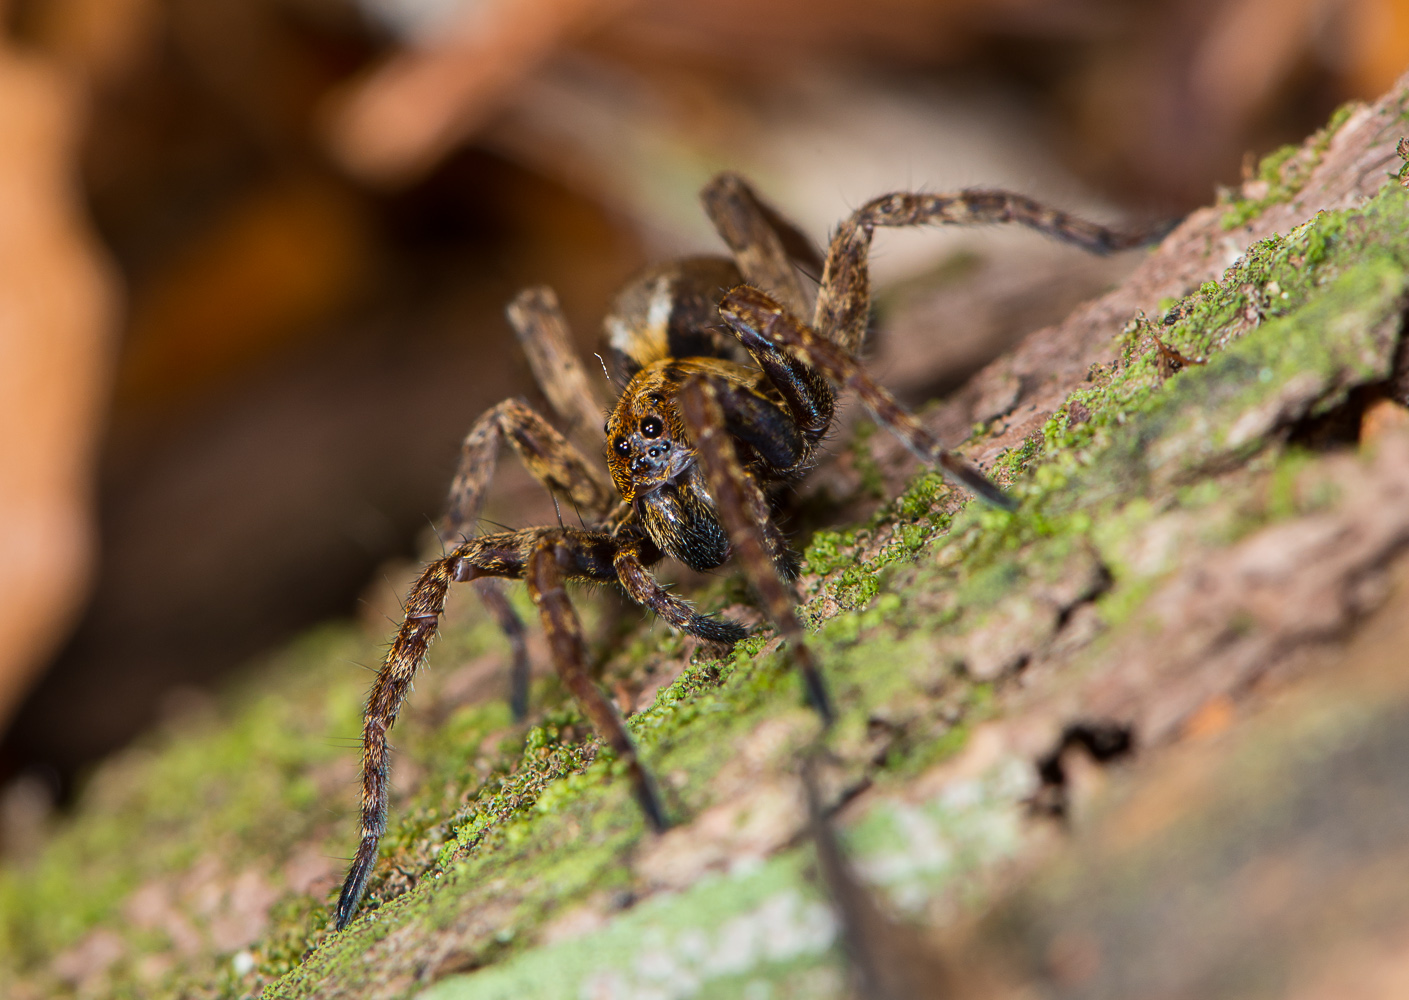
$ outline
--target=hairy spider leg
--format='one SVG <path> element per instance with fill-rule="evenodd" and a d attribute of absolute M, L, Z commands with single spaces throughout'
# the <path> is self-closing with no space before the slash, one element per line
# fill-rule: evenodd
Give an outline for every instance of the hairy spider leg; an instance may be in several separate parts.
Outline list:
<path fill-rule="evenodd" d="M 439 530 L 444 543 L 449 544 L 470 531 L 480 514 L 496 468 L 501 443 L 509 442 L 530 474 L 551 492 L 561 495 L 594 518 L 605 517 L 618 503 L 603 475 L 580 451 L 540 415 L 520 400 L 507 399 L 490 408 L 474 423 L 463 442 L 458 465 L 449 492 L 446 511 Z"/>
<path fill-rule="evenodd" d="M 973 189 L 949 194 L 895 193 L 869 200 L 840 225 L 829 246 L 812 321 L 813 329 L 822 333 L 848 353 L 857 354 L 865 340 L 870 317 L 869 250 L 874 228 L 926 225 L 975 225 L 1017 223 L 1100 255 L 1145 245 L 1163 235 L 1168 226 L 1123 229 L 1095 224 L 1022 195 L 1000 190 Z"/>
<path fill-rule="evenodd" d="M 595 467 L 562 435 L 542 417 L 521 401 L 508 399 L 487 410 L 471 428 L 463 442 L 458 466 L 451 486 L 439 533 L 443 545 L 452 546 L 473 532 L 495 472 L 501 443 L 508 440 L 532 476 L 551 492 L 561 493 L 593 518 L 604 517 L 615 504 L 614 496 Z M 527 694 L 531 670 L 525 636 L 525 626 L 495 580 L 484 580 L 475 586 L 479 598 L 509 642 L 511 652 L 510 701 L 514 719 L 522 720 L 527 714 Z"/>
<path fill-rule="evenodd" d="M 665 814 L 651 778 L 639 761 L 619 716 L 591 681 L 583 655 L 581 631 L 562 585 L 569 580 L 604 582 L 617 580 L 616 558 L 621 544 L 608 532 L 573 528 L 535 528 L 484 535 L 467 541 L 425 568 L 406 599 L 405 615 L 369 695 L 364 718 L 362 775 L 361 840 L 342 887 L 335 914 L 335 929 L 343 929 L 355 913 L 377 858 L 379 842 L 386 829 L 389 758 L 387 736 L 438 629 L 450 583 L 493 577 L 525 579 L 548 637 L 556 670 L 605 741 L 627 762 L 637 799 L 649 824 L 658 831 L 666 828 Z"/>
<path fill-rule="evenodd" d="M 516 719 L 525 716 L 530 671 L 524 625 L 492 577 L 523 575 L 506 571 L 491 560 L 471 575 L 460 575 L 460 567 L 478 555 L 505 551 L 504 538 L 523 539 L 522 531 L 466 541 L 425 568 L 408 596 L 401 625 L 369 695 L 364 717 L 362 833 L 359 849 L 345 881 L 337 909 L 336 927 L 344 927 L 355 911 L 376 860 L 378 843 L 385 829 L 388 762 L 386 732 L 394 725 L 401 703 L 436 631 L 450 580 L 477 579 L 480 598 L 508 638 L 512 654 L 510 703 Z M 495 470 L 500 444 L 508 440 L 532 475 L 549 489 L 559 491 L 596 516 L 612 508 L 614 499 L 601 474 L 557 430 L 524 403 L 510 399 L 491 408 L 476 421 L 465 438 L 439 532 L 443 544 L 452 545 L 467 534 L 478 517 Z"/>
<path fill-rule="evenodd" d="M 805 315 L 810 311 L 811 301 L 798 277 L 794 261 L 818 275 L 823 267 L 822 257 L 808 238 L 761 199 L 749 184 L 736 173 L 724 172 L 715 176 L 700 193 L 704 208 L 714 227 L 729 248 L 745 282 L 768 291 L 787 307 L 799 315 Z"/>
<path fill-rule="evenodd" d="M 669 823 L 654 780 L 642 763 L 617 710 L 592 680 L 588 667 L 580 623 L 566 592 L 564 581 L 574 564 L 576 555 L 566 540 L 545 540 L 534 549 L 528 560 L 525 577 L 531 597 L 539 610 L 555 666 L 562 682 L 585 712 L 596 731 L 626 765 L 635 797 L 647 822 L 656 833 L 665 832 Z"/>
<path fill-rule="evenodd" d="M 355 913 L 377 858 L 379 842 L 386 828 L 389 761 L 386 734 L 395 723 L 402 702 L 436 632 L 459 553 L 453 553 L 426 566 L 407 597 L 405 615 L 370 692 L 364 715 L 362 772 L 361 836 L 358 848 L 343 884 L 335 913 L 335 929 L 342 930 Z"/>
<path fill-rule="evenodd" d="M 601 448 L 601 422 L 609 408 L 595 390 L 596 380 L 590 378 L 575 352 L 567 323 L 554 292 L 545 285 L 522 290 L 507 307 L 506 313 L 538 383 L 553 410 L 562 420 L 568 437 L 581 446 L 593 449 Z"/>
<path fill-rule="evenodd" d="M 944 448 L 925 427 L 883 387 L 874 381 L 850 352 L 809 328 L 763 292 L 747 286 L 741 286 L 728 292 L 720 304 L 720 315 L 746 344 L 760 340 L 782 347 L 804 364 L 821 372 L 833 381 L 856 392 L 878 423 L 888 428 L 923 462 L 936 464 L 953 479 L 990 504 L 1005 509 L 1015 509 L 1016 502 L 969 464 Z"/>
<path fill-rule="evenodd" d="M 730 434 L 725 428 L 725 413 L 714 381 L 694 375 L 682 386 L 680 397 L 681 412 L 706 477 L 716 508 L 730 539 L 734 554 L 779 635 L 788 643 L 789 654 L 803 682 L 809 700 L 827 727 L 835 718 L 826 684 L 805 641 L 804 630 L 795 610 L 796 599 L 777 571 L 776 545 L 781 544 L 781 534 L 773 524 L 764 493 L 740 465 Z"/>

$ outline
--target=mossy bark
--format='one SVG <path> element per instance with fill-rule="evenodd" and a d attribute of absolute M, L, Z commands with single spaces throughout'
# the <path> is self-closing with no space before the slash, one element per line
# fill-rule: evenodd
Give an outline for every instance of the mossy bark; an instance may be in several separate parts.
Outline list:
<path fill-rule="evenodd" d="M 1322 788 L 1348 769 L 1368 794 L 1396 794 L 1393 737 L 1399 694 L 1357 643 L 1401 601 L 1398 568 L 1409 540 L 1409 445 L 1400 342 L 1409 276 L 1409 197 L 1396 178 L 1409 83 L 1372 106 L 1348 109 L 1298 150 L 1275 156 L 1242 191 L 1186 220 L 1121 288 L 1028 340 L 926 416 L 932 427 L 986 467 L 1022 501 L 1016 514 L 976 508 L 879 433 L 857 439 L 833 481 L 890 497 L 865 523 L 812 535 L 800 591 L 840 712 L 825 745 L 821 784 L 859 871 L 896 914 L 926 930 L 938 955 L 963 947 L 990 996 L 1030 986 L 1060 996 L 1173 995 L 1278 995 L 1285 981 L 1199 935 L 1200 906 L 1173 907 L 1183 963 L 1137 932 L 1179 870 L 1212 898 L 1270 836 L 1298 873 L 1294 846 L 1335 841 L 1334 811 L 1360 816 Z M 849 987 L 834 912 L 813 876 L 797 763 L 821 734 L 766 630 L 721 661 L 649 623 L 600 628 L 604 681 L 638 709 L 629 723 L 679 825 L 663 838 L 647 834 L 620 776 L 550 680 L 536 685 L 534 724 L 516 729 L 490 686 L 503 654 L 492 628 L 465 610 L 453 618 L 400 725 L 392 823 L 362 916 L 341 935 L 328 932 L 329 900 L 355 832 L 355 751 L 337 741 L 356 732 L 367 675 L 347 664 L 378 662 L 379 643 L 354 625 L 329 625 L 272 659 L 238 691 L 105 766 L 41 852 L 0 874 L 0 976 L 6 995 L 263 996 L 842 996 Z M 1242 784 L 1179 798 L 1171 768 L 1196 742 Z M 1347 884 L 1378 885 L 1364 872 L 1409 848 L 1409 824 L 1374 823 L 1373 849 L 1345 852 Z M 1383 890 L 1336 941 L 1409 923 L 1409 893 Z M 1360 679 L 1344 693 L 1263 706 L 1332 666 Z M 739 604 L 738 582 L 724 581 L 695 597 L 710 610 Z M 1094 759 L 1135 748 L 1107 793 Z M 1314 817 L 1315 837 L 1273 836 L 1297 808 Z M 1278 954 L 1310 962 L 1296 935 L 1327 931 L 1281 927 Z M 1187 830 L 1132 802 L 1143 794 L 1188 817 Z M 1298 733 L 1307 782 L 1281 763 Z M 1151 861 L 1163 849 L 1195 859 L 1185 870 Z M 1124 933 L 1147 964 L 1114 959 Z M 1119 861 L 1104 871 L 1088 859 L 1099 844 Z M 1076 939 L 1061 912 L 1084 913 Z M 1231 823 L 1228 801 L 1254 811 Z"/>

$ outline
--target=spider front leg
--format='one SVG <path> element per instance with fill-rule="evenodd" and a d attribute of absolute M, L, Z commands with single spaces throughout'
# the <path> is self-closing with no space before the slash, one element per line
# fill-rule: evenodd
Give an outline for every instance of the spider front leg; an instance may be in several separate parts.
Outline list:
<path fill-rule="evenodd" d="M 496 467 L 500 444 L 506 441 L 513 446 L 529 473 L 551 492 L 564 497 L 589 516 L 602 517 L 615 506 L 615 498 L 603 475 L 561 434 L 542 417 L 520 400 L 506 399 L 483 414 L 472 427 L 463 442 L 460 457 L 439 531 L 443 543 L 449 544 L 467 532 L 479 516 Z"/>
<path fill-rule="evenodd" d="M 437 632 L 447 593 L 460 557 L 460 549 L 428 565 L 414 585 L 405 603 L 405 615 L 369 694 L 364 714 L 362 776 L 361 827 L 359 846 L 345 878 L 335 913 L 335 929 L 344 929 L 356 911 L 377 858 L 379 843 L 386 825 L 389 766 L 387 732 L 392 728 L 415 674 Z"/>
<path fill-rule="evenodd" d="M 778 633 L 788 643 L 789 653 L 802 679 L 808 698 L 825 724 L 829 726 L 835 718 L 826 684 L 805 641 L 805 634 L 795 609 L 795 598 L 778 571 L 777 545 L 781 544 L 781 534 L 773 524 L 763 492 L 741 466 L 728 431 L 717 388 L 710 380 L 696 376 L 683 384 L 680 396 L 681 414 L 688 429 L 718 513 L 730 539 L 735 556 Z"/>
<path fill-rule="evenodd" d="M 495 405 L 476 421 L 463 442 L 460 459 L 449 493 L 446 510 L 438 530 L 443 545 L 451 546 L 468 535 L 480 513 L 496 468 L 501 444 L 508 440 L 530 473 L 549 491 L 567 498 L 573 505 L 593 518 L 604 517 L 616 501 L 601 475 L 568 440 L 526 404 L 512 398 Z M 475 586 L 481 600 L 506 637 L 511 647 L 510 702 L 514 719 L 521 720 L 526 716 L 530 671 L 524 625 L 495 580 L 484 579 Z M 552 311 L 543 317 L 540 298 L 547 290 L 529 291 L 516 300 L 510 310 L 519 312 L 519 321 L 531 329 L 552 321 Z M 533 341 L 542 344 L 543 337 L 534 337 Z"/>
<path fill-rule="evenodd" d="M 619 713 L 591 679 L 580 623 L 565 590 L 565 574 L 571 572 L 576 557 L 567 539 L 542 542 L 534 549 L 527 562 L 525 577 L 531 597 L 538 608 L 549 643 L 554 664 L 562 682 L 585 712 L 598 733 L 626 765 L 636 799 L 649 825 L 657 833 L 665 832 L 669 825 L 655 782 L 641 762 Z"/>
<path fill-rule="evenodd" d="M 904 407 L 884 387 L 875 382 L 851 353 L 808 327 L 761 291 L 742 285 L 726 294 L 719 306 L 719 313 L 746 345 L 761 342 L 783 350 L 808 367 L 820 372 L 832 381 L 855 390 L 877 422 L 888 428 L 923 462 L 936 464 L 956 481 L 988 503 L 1011 511 L 1017 502 L 988 480 L 982 473 L 949 451 Z"/>
<path fill-rule="evenodd" d="M 335 929 L 343 929 L 355 914 L 376 861 L 386 825 L 390 762 L 387 736 L 438 629 L 450 583 L 495 578 L 524 578 L 542 619 L 557 672 L 603 738 L 628 765 L 636 797 L 649 824 L 658 832 L 668 825 L 655 786 L 639 760 L 619 716 L 591 680 L 587 670 L 581 630 L 562 585 L 569 580 L 604 582 L 617 580 L 618 542 L 607 532 L 570 528 L 534 528 L 486 535 L 467 541 L 425 568 L 407 596 L 404 617 L 367 699 L 363 730 L 361 838 L 343 885 L 335 913 Z"/>

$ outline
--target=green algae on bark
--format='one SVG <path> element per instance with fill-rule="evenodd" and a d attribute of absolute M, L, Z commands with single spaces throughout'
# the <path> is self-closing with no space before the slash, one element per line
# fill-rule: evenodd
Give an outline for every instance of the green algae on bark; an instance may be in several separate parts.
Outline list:
<path fill-rule="evenodd" d="M 550 944 L 478 974 L 446 978 L 420 995 L 423 1000 L 488 1000 L 528 996 L 550 1000 L 602 995 L 624 998 L 668 995 L 719 999 L 760 994 L 780 998 L 839 998 L 849 995 L 836 918 L 810 871 L 811 848 L 790 846 L 767 859 L 754 859 L 703 879 L 683 891 L 654 897 L 607 922 L 589 914 L 574 922 L 570 916 Z M 1009 858 L 1021 841 L 1021 801 L 1033 791 L 1031 771 L 1012 759 L 962 788 L 916 803 L 897 797 L 881 797 L 847 833 L 847 851 L 860 860 L 867 875 L 907 913 L 920 915 L 941 895 L 986 866 Z"/>

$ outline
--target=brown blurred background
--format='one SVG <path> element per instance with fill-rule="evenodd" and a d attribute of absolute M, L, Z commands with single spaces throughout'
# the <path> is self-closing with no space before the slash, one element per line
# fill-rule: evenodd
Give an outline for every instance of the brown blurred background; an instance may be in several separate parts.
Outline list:
<path fill-rule="evenodd" d="M 853 205 L 888 188 L 1009 185 L 1103 217 L 1170 215 L 1211 200 L 1216 184 L 1237 182 L 1248 156 L 1303 137 L 1345 99 L 1375 97 L 1409 64 L 1409 0 L 717 0 L 16 0 L 7 5 L 0 68 L 0 759 L 0 782 L 60 802 L 86 765 L 253 655 L 322 617 L 351 614 L 385 560 L 414 555 L 414 540 L 438 510 L 460 436 L 483 407 L 509 394 L 536 396 L 501 309 L 524 283 L 554 285 L 587 350 L 612 291 L 647 259 L 715 246 L 694 195 L 714 169 L 738 168 L 818 239 Z M 885 333 L 872 360 L 912 402 L 945 390 L 1014 340 L 1118 280 L 1130 261 L 1096 262 L 1021 234 L 888 234 L 878 249 Z M 529 524 L 552 509 L 507 462 L 493 517 Z"/>

